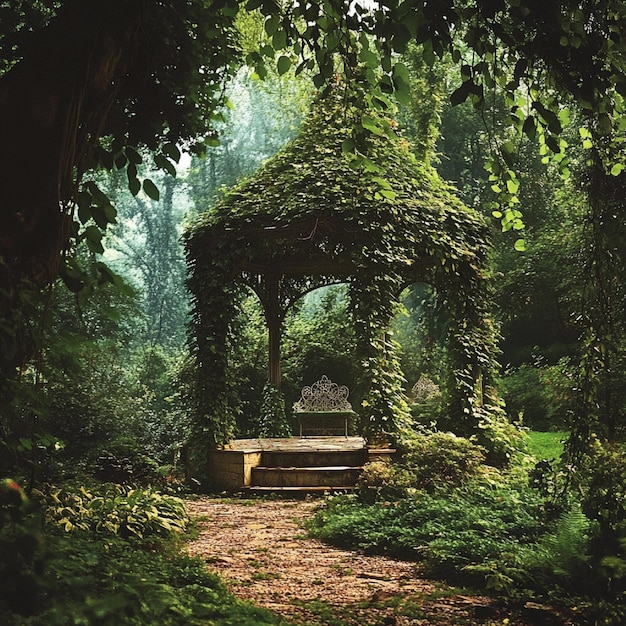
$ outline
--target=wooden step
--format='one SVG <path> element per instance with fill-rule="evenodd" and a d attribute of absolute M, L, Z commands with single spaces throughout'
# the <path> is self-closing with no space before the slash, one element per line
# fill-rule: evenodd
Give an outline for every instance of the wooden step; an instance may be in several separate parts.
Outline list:
<path fill-rule="evenodd" d="M 338 466 L 342 465 L 353 466 L 361 466 L 367 461 L 367 451 L 364 449 L 356 450 L 305 450 L 301 451 L 269 450 L 263 452 L 262 457 L 262 465 L 266 467 L 303 467 L 326 466 Z"/>
<path fill-rule="evenodd" d="M 355 485 L 362 471 L 362 467 L 346 466 L 313 466 L 309 467 L 257 467 L 252 469 L 252 486 L 267 487 L 314 487 L 323 486 L 334 487 Z"/>
<path fill-rule="evenodd" d="M 333 486 L 324 485 L 322 486 L 310 486 L 306 487 L 284 486 L 253 486 L 246 488 L 247 492 L 259 494 L 269 493 L 291 495 L 295 495 L 300 494 L 304 495 L 309 494 L 317 494 L 351 492 L 357 488 L 353 485 Z"/>

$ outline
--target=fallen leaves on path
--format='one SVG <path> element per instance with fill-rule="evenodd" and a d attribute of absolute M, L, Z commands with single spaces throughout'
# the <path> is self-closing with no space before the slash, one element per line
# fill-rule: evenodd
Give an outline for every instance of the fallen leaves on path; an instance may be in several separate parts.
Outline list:
<path fill-rule="evenodd" d="M 392 626 L 459 625 L 526 626 L 531 623 L 504 613 L 488 598 L 465 595 L 443 585 L 421 578 L 419 564 L 378 556 L 371 556 L 336 548 L 307 537 L 302 523 L 313 515 L 320 500 L 231 500 L 204 498 L 187 503 L 191 516 L 198 519 L 199 536 L 188 545 L 189 554 L 203 558 L 209 569 L 220 575 L 238 597 L 268 609 L 296 623 L 312 626 Z"/>

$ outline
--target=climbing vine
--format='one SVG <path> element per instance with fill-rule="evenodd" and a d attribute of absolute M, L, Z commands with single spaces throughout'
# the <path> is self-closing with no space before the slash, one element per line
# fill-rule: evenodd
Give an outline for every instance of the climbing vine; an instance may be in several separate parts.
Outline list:
<path fill-rule="evenodd" d="M 286 417 L 285 408 L 285 400 L 280 390 L 269 382 L 267 382 L 264 387 L 262 395 L 259 435 L 261 437 L 288 437 L 291 433 L 291 429 Z"/>
<path fill-rule="evenodd" d="M 387 332 L 402 287 L 417 281 L 432 284 L 445 295 L 450 316 L 451 398 L 448 420 L 465 434 L 484 433 L 490 419 L 499 419 L 502 410 L 491 386 L 494 374 L 496 333 L 488 313 L 487 264 L 489 229 L 479 214 L 464 206 L 430 166 L 415 159 L 404 140 L 384 132 L 369 134 L 362 159 L 355 161 L 353 133 L 356 118 L 375 128 L 396 124 L 374 110 L 362 110 L 363 96 L 339 83 L 331 93 L 318 101 L 297 137 L 250 179 L 231 190 L 217 206 L 203 214 L 185 235 L 191 271 L 190 285 L 194 300 L 192 339 L 198 360 L 204 407 L 199 414 L 218 445 L 233 433 L 222 367 L 227 367 L 229 321 L 233 314 L 232 287 L 244 279 L 262 284 L 269 272 L 281 275 L 281 288 L 286 293 L 303 284 L 303 277 L 313 277 L 317 284 L 346 281 L 350 289 L 351 312 L 356 332 L 361 371 L 362 431 L 369 437 L 396 440 L 408 423 L 409 414 L 393 341 Z M 225 414 L 210 413 L 218 408 Z"/>

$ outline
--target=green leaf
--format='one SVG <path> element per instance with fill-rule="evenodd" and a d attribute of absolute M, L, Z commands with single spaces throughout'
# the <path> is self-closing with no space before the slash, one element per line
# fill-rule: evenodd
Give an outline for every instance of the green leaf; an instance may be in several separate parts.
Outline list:
<path fill-rule="evenodd" d="M 543 119 L 547 125 L 550 131 L 555 134 L 560 134 L 562 131 L 562 126 L 558 116 L 555 112 L 547 108 L 539 101 L 534 101 L 532 106 L 539 114 Z"/>
<path fill-rule="evenodd" d="M 180 161 L 181 153 L 178 147 L 173 142 L 169 142 L 164 144 L 162 148 L 164 154 L 168 156 L 171 160 L 177 163 Z M 228 101 L 227 103 L 227 104 L 231 101 Z"/>
<path fill-rule="evenodd" d="M 92 198 L 90 193 L 84 190 L 83 190 L 78 193 L 77 197 L 78 213 L 78 218 L 82 224 L 86 224 L 92 216 L 91 208 L 91 204 Z"/>
<path fill-rule="evenodd" d="M 279 75 L 283 75 L 291 68 L 292 62 L 290 58 L 285 55 L 279 57 L 277 64 L 277 70 Z"/>
<path fill-rule="evenodd" d="M 222 12 L 225 16 L 230 17 L 234 17 L 238 14 L 239 10 L 239 6 L 238 2 L 226 2 L 222 8 Z"/>
<path fill-rule="evenodd" d="M 283 29 L 277 30 L 274 34 L 272 38 L 272 44 L 275 50 L 279 50 L 283 49 L 287 47 L 287 33 Z"/>
<path fill-rule="evenodd" d="M 551 135 L 547 135 L 545 138 L 545 142 L 548 147 L 553 153 L 557 154 L 561 152 L 561 148 L 559 142 Z"/>
<path fill-rule="evenodd" d="M 149 198 L 155 201 L 158 201 L 160 197 L 160 193 L 157 187 L 151 180 L 146 178 L 143 182 L 143 190 Z"/>
<path fill-rule="evenodd" d="M 470 91 L 470 86 L 468 82 L 465 82 L 451 94 L 450 99 L 452 106 L 456 106 L 463 103 L 468 98 Z"/>
<path fill-rule="evenodd" d="M 361 119 L 361 123 L 364 128 L 374 134 L 378 136 L 383 136 L 386 134 L 377 120 L 371 116 L 366 114 L 362 114 Z"/>
<path fill-rule="evenodd" d="M 525 120 L 523 126 L 523 132 L 529 139 L 534 140 L 536 136 L 536 131 L 537 131 L 535 118 L 529 115 Z"/>
<path fill-rule="evenodd" d="M 355 143 L 353 139 L 349 138 L 350 139 L 344 139 L 341 145 L 342 149 L 342 153 L 345 154 L 353 155 L 355 151 Z"/>
<path fill-rule="evenodd" d="M 131 163 L 133 163 L 136 165 L 140 165 L 143 160 L 141 156 L 136 149 L 128 145 L 125 149 L 126 155 Z"/>
<path fill-rule="evenodd" d="M 75 259 L 67 259 L 65 263 L 60 266 L 59 273 L 61 278 L 68 289 L 74 293 L 78 293 L 82 290 L 89 279 L 87 275 Z"/>
<path fill-rule="evenodd" d="M 519 188 L 519 181 L 515 180 L 507 180 L 506 183 L 508 192 L 511 194 L 516 194 Z"/>
<path fill-rule="evenodd" d="M 277 31 L 280 24 L 280 19 L 279 15 L 274 14 L 269 16 L 268 16 L 265 22 L 264 28 L 266 33 L 269 37 L 273 36 Z"/>
<path fill-rule="evenodd" d="M 615 176 L 619 176 L 625 168 L 626 166 L 622 163 L 617 163 L 612 166 L 611 171 L 611 175 Z"/>
<path fill-rule="evenodd" d="M 93 204 L 91 207 L 91 211 L 93 219 L 96 223 L 98 227 L 104 230 L 107 226 L 109 222 L 103 207 L 97 204 Z"/>
<path fill-rule="evenodd" d="M 522 252 L 526 251 L 526 247 L 525 240 L 523 239 L 519 239 L 515 241 L 514 245 L 514 249 L 517 251 Z"/>
<path fill-rule="evenodd" d="M 128 186 L 129 190 L 133 196 L 137 196 L 137 195 L 141 189 L 141 184 L 139 180 L 136 175 L 132 176 L 128 172 Z"/>
<path fill-rule="evenodd" d="M 154 162 L 157 167 L 169 173 L 171 176 L 176 177 L 177 173 L 176 169 L 173 163 L 168 160 L 163 154 L 158 154 L 154 156 Z"/>
<path fill-rule="evenodd" d="M 393 71 L 394 78 L 397 77 L 402 78 L 405 82 L 410 82 L 410 76 L 408 68 L 405 64 L 401 62 L 397 62 L 394 66 Z"/>
<path fill-rule="evenodd" d="M 98 254 L 104 253 L 104 249 L 101 241 L 103 236 L 101 230 L 97 226 L 91 225 L 86 228 L 84 234 L 85 239 L 89 248 L 91 252 Z"/>

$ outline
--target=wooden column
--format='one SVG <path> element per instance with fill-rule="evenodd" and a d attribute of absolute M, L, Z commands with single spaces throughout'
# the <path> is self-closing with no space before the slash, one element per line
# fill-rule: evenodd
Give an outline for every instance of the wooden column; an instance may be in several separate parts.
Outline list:
<path fill-rule="evenodd" d="M 283 314 L 280 307 L 278 290 L 279 284 L 278 278 L 273 276 L 266 277 L 267 283 L 267 300 L 265 304 L 265 313 L 269 336 L 269 382 L 277 388 L 280 388 L 281 380 L 280 345 L 281 341 Z"/>

